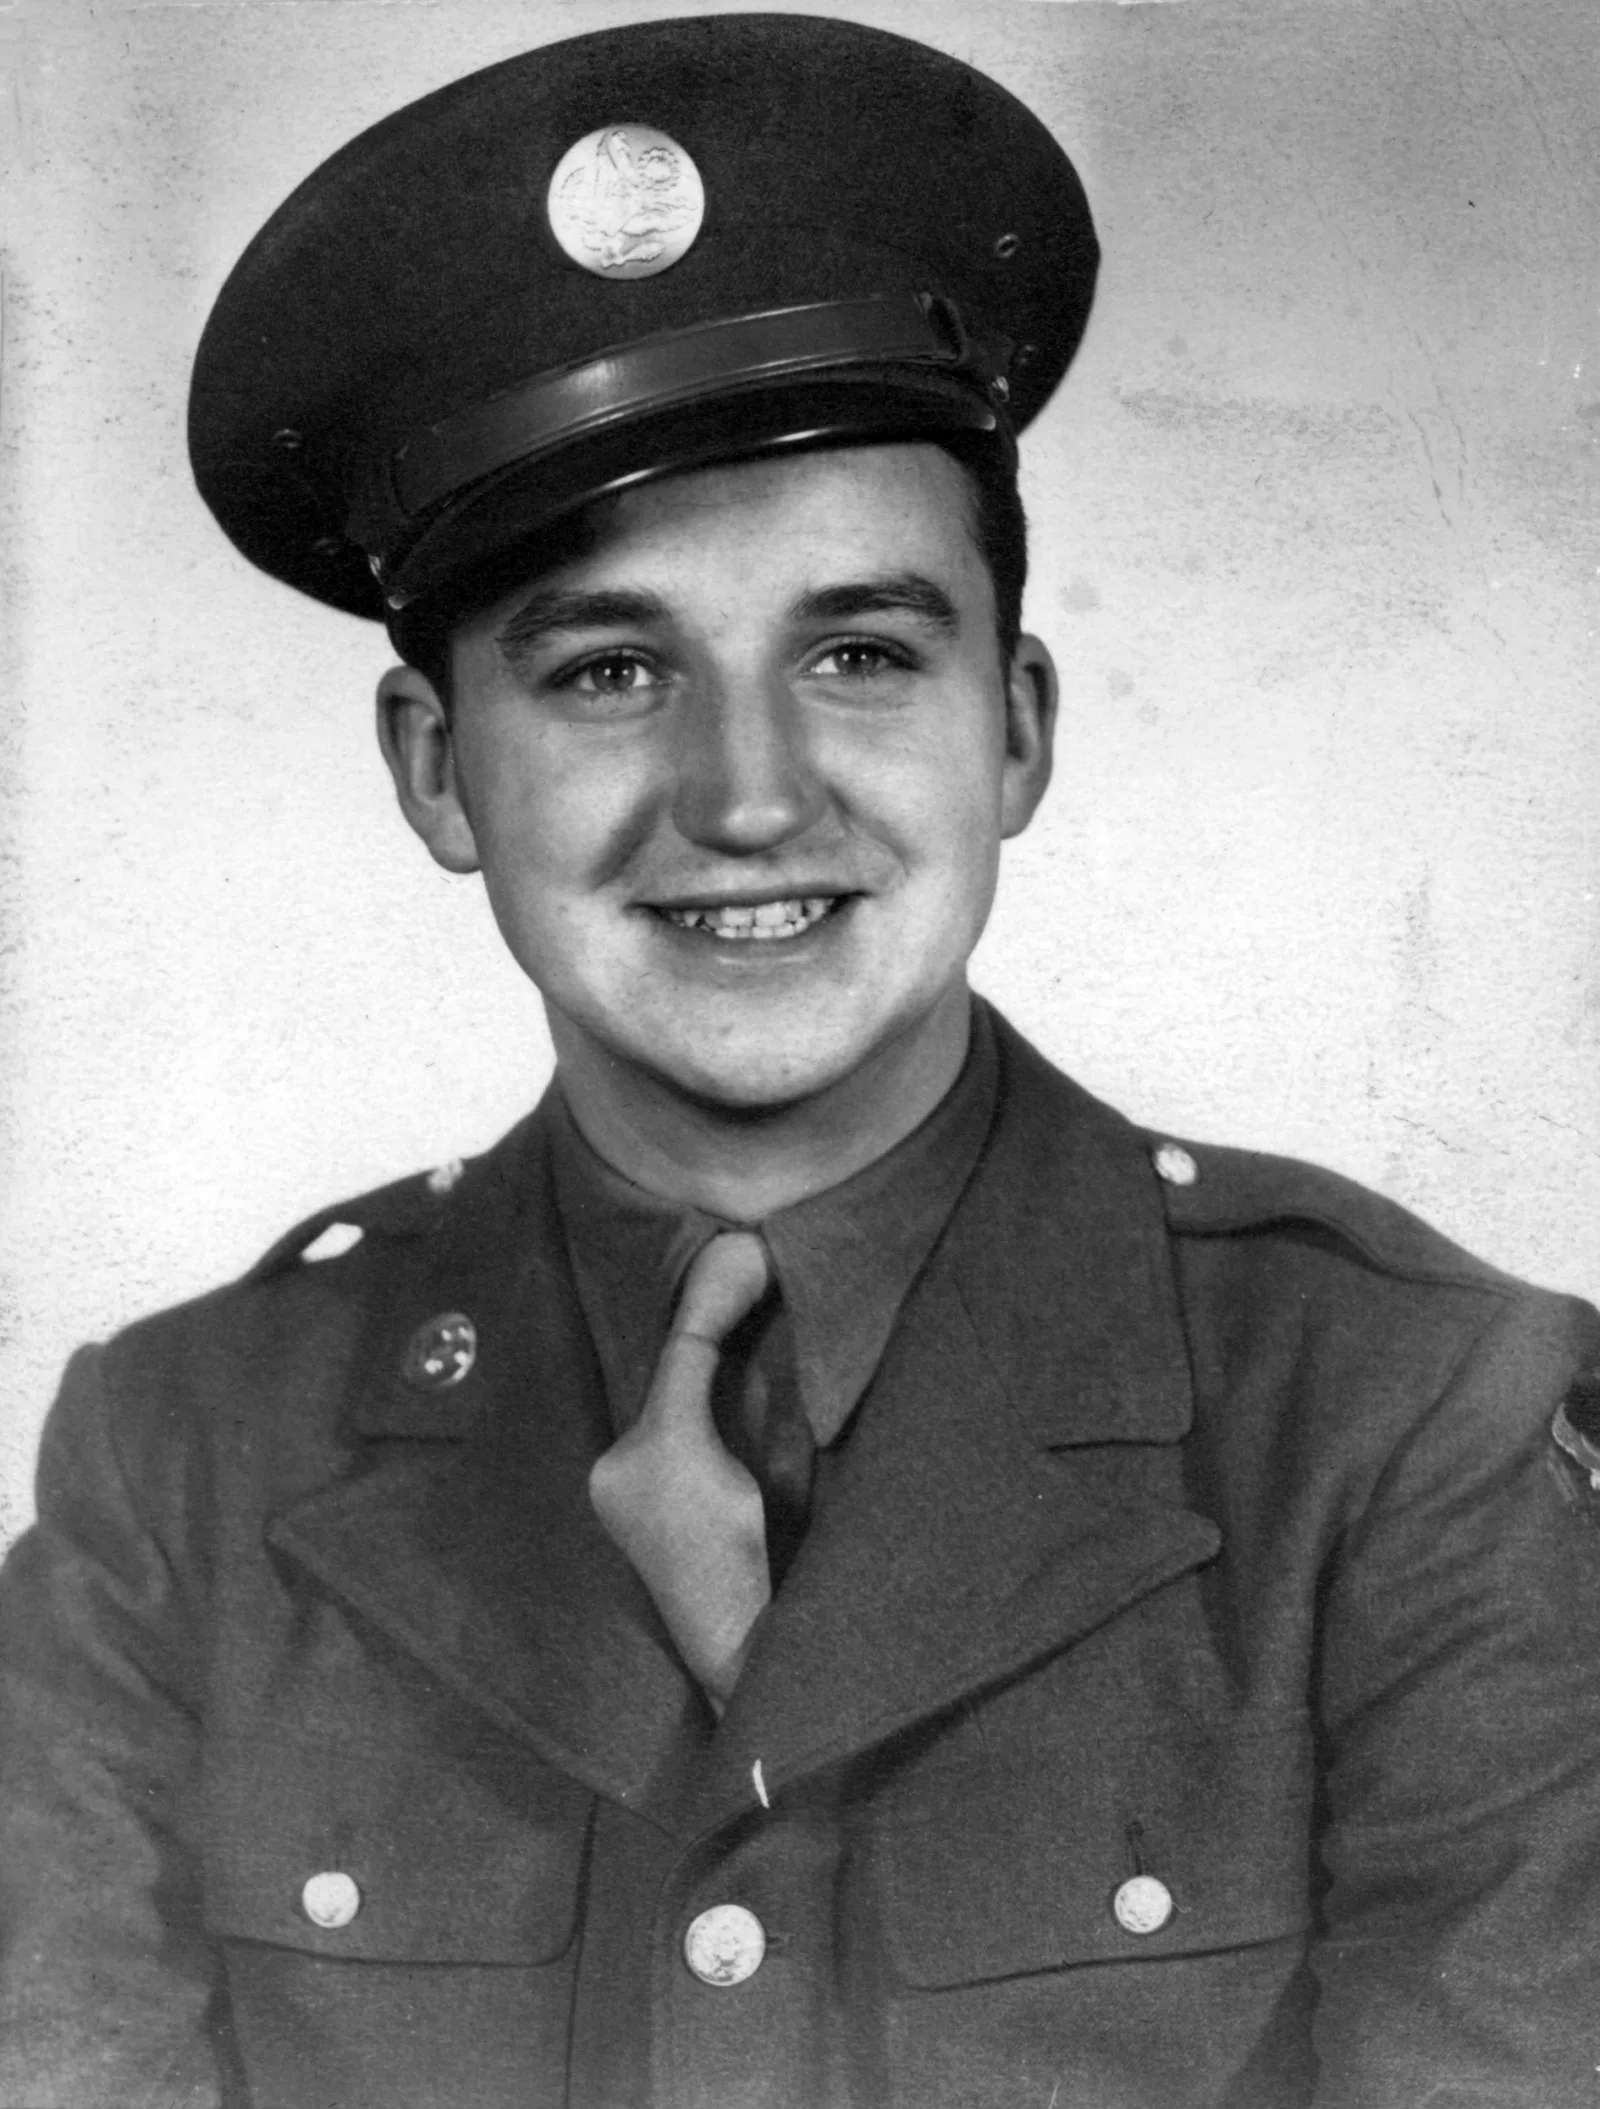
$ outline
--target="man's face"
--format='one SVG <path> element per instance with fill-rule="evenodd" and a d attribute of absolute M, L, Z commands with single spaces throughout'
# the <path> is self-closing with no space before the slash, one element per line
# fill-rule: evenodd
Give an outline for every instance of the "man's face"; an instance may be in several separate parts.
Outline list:
<path fill-rule="evenodd" d="M 544 995 L 562 1058 L 622 1062 L 687 1096 L 741 1110 L 792 1103 L 840 1083 L 962 999 L 965 964 L 990 910 L 1001 839 L 1026 826 L 1048 777 L 1053 684 L 1044 649 L 1027 639 L 1009 668 L 999 658 L 991 578 L 970 531 L 971 495 L 961 469 L 935 446 L 907 444 L 782 456 L 665 479 L 614 499 L 597 544 L 460 627 L 452 641 L 453 709 L 448 729 L 423 677 L 400 669 L 385 682 L 386 746 L 409 819 L 448 869 L 480 869 L 507 945 Z"/>

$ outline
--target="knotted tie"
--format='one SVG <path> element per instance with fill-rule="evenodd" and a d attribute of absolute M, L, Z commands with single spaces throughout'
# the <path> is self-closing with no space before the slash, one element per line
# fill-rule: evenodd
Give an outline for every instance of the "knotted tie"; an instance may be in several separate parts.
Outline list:
<path fill-rule="evenodd" d="M 711 1388 L 714 1428 L 733 1457 L 751 1472 L 763 1494 L 768 1568 L 773 1590 L 782 1583 L 808 1525 L 817 1445 L 801 1399 L 795 1364 L 795 1341 L 788 1311 L 775 1283 L 725 1335 Z"/>
<path fill-rule="evenodd" d="M 685 1661 L 720 1713 L 731 1693 L 749 1646 L 752 1628 L 771 1596 L 763 1491 L 754 1473 L 722 1443 L 713 1418 L 712 1394 L 723 1343 L 764 1297 L 772 1280 L 766 1248 L 754 1233 L 730 1232 L 712 1237 L 691 1264 L 640 1418 L 596 1463 L 590 1475 L 590 1496 L 602 1523 L 643 1580 Z"/>

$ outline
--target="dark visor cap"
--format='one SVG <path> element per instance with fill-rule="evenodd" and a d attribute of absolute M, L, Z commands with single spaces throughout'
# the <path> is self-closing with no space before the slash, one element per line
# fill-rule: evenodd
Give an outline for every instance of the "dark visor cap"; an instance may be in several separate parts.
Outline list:
<path fill-rule="evenodd" d="M 296 189 L 248 248 L 220 292 L 197 353 L 188 414 L 191 461 L 200 491 L 229 537 L 255 565 L 329 605 L 374 619 L 442 597 L 574 508 L 633 482 L 785 446 L 920 436 L 1007 453 L 1064 373 L 1086 325 L 1099 255 L 1086 198 L 1070 162 L 1044 126 L 1005 89 L 958 61 L 898 35 L 819 16 L 725 15 L 626 26 L 549 45 L 471 75 L 391 115 L 335 154 Z"/>

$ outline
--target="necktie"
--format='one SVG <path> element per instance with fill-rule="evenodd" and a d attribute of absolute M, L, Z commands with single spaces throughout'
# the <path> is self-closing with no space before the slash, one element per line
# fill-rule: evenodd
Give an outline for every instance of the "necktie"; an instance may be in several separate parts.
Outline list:
<path fill-rule="evenodd" d="M 793 1332 L 786 1306 L 773 1285 L 730 1330 L 724 1341 L 711 1387 L 714 1425 L 732 1455 L 752 1473 L 764 1497 L 767 1560 L 774 1590 L 785 1577 L 808 1523 L 816 1453 L 815 1439 L 801 1399 L 796 1372 Z"/>
<path fill-rule="evenodd" d="M 763 1499 L 756 1477 L 721 1442 L 713 1420 L 712 1390 L 724 1341 L 768 1292 L 770 1272 L 765 1246 L 752 1232 L 712 1237 L 692 1263 L 639 1420 L 596 1463 L 590 1475 L 590 1498 L 606 1530 L 640 1574 L 688 1667 L 721 1712 L 742 1666 L 755 1622 L 771 1597 Z"/>

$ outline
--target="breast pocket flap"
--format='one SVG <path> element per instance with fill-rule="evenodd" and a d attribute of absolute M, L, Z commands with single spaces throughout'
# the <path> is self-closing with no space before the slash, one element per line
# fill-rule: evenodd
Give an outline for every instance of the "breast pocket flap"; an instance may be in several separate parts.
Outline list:
<path fill-rule="evenodd" d="M 897 1973 L 910 1986 L 936 1988 L 1090 1964 L 1192 1955 L 1298 1936 L 1309 1922 L 1310 1753 L 1306 1725 L 1298 1722 L 1241 1738 L 1197 1736 L 1152 1747 L 991 1753 L 967 1747 L 955 1762 L 928 1765 L 899 1795 L 882 1832 L 889 1945 Z"/>
<path fill-rule="evenodd" d="M 325 1743 L 295 1751 L 233 1751 L 222 1758 L 211 1787 L 205 1921 L 213 1935 L 356 1961 L 540 1964 L 559 1959 L 572 1941 L 592 1797 L 585 1788 L 510 1745 L 477 1754 L 476 1761 L 426 1768 L 398 1761 L 399 1755 Z"/>

